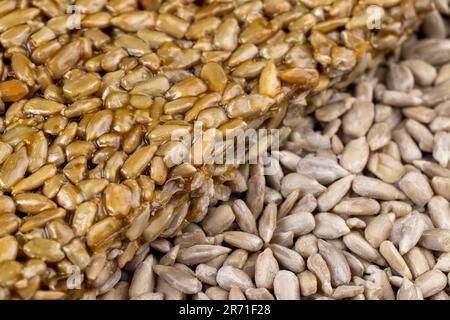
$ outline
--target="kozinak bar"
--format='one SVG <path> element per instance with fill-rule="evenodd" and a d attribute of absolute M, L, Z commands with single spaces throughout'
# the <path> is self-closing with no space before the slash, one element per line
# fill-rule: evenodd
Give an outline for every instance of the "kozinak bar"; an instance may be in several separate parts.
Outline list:
<path fill-rule="evenodd" d="M 372 58 L 397 47 L 418 24 L 420 16 L 431 9 L 431 0 L 392 1 L 315 0 L 235 1 L 81 0 L 72 5 L 66 0 L 43 0 L 37 1 L 5 0 L 0 3 L 0 41 L 2 48 L 0 63 L 1 130 L 0 159 L 0 299 L 39 299 L 92 298 L 107 291 L 110 285 L 120 278 L 120 271 L 147 243 L 174 236 L 191 222 L 201 221 L 210 206 L 228 197 L 242 177 L 234 165 L 201 165 L 175 162 L 182 147 L 181 142 L 170 138 L 176 133 L 180 136 L 192 134 L 194 120 L 221 136 L 231 130 L 278 126 L 286 113 L 288 102 L 299 105 L 330 86 L 342 87 L 374 63 Z M 191 140 L 207 149 L 215 140 Z"/>

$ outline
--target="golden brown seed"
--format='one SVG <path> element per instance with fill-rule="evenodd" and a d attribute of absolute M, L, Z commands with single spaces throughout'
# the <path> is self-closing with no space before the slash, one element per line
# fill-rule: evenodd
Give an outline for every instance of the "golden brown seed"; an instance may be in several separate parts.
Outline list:
<path fill-rule="evenodd" d="M 88 73 L 78 78 L 65 82 L 63 88 L 64 95 L 72 101 L 95 94 L 99 89 L 101 85 L 100 77 L 96 74 L 92 73 Z"/>
<path fill-rule="evenodd" d="M 13 26 L 28 22 L 29 21 L 35 18 L 39 13 L 39 9 L 35 8 L 23 8 L 25 9 L 21 9 L 15 10 L 10 13 L 5 15 L 0 18 L 0 32 L 3 32 L 9 28 L 13 27 Z"/>
<path fill-rule="evenodd" d="M 119 91 L 115 92 L 111 92 L 106 98 L 105 103 L 105 107 L 108 109 L 118 109 L 124 107 L 129 102 L 130 98 L 128 94 L 128 93 L 127 93 Z"/>
<path fill-rule="evenodd" d="M 168 34 L 154 30 L 140 29 L 137 33 L 137 36 L 143 40 L 148 44 L 150 48 L 154 49 L 158 49 L 162 44 L 167 42 L 171 42 L 173 38 L 168 35 Z"/>
<path fill-rule="evenodd" d="M 100 136 L 96 141 L 97 144 L 100 148 L 107 147 L 119 148 L 121 144 L 121 137 L 122 136 L 117 133 L 113 132 L 109 133 L 106 133 Z"/>
<path fill-rule="evenodd" d="M 248 117 L 263 113 L 269 109 L 274 102 L 274 100 L 268 97 L 262 95 L 256 94 L 245 96 L 240 96 L 232 100 L 227 106 L 227 110 L 229 118 Z"/>
<path fill-rule="evenodd" d="M 32 30 L 31 27 L 25 24 L 22 24 L 15 26 L 2 33 L 0 37 L 0 41 L 5 48 L 9 48 L 20 47 L 25 43 Z"/>
<path fill-rule="evenodd" d="M 16 208 L 13 199 L 12 200 L 9 196 L 1 195 L 0 196 L 0 214 L 9 213 L 14 213 Z"/>
<path fill-rule="evenodd" d="M 136 150 L 137 147 L 141 144 L 144 133 L 144 129 L 142 125 L 135 125 L 126 135 L 123 140 L 123 150 L 127 153 L 131 153 Z"/>
<path fill-rule="evenodd" d="M 183 97 L 193 96 L 197 96 L 206 91 L 207 89 L 206 85 L 199 78 L 195 77 L 189 77 L 177 83 L 169 89 L 166 96 L 172 99 L 177 99 Z"/>
<path fill-rule="evenodd" d="M 47 133 L 51 135 L 58 135 L 65 127 L 68 123 L 68 119 L 64 117 L 61 115 L 56 115 L 48 118 L 44 125 L 43 129 L 45 133 Z"/>
<path fill-rule="evenodd" d="M 37 290 L 33 297 L 34 300 L 62 300 L 66 298 L 67 296 L 67 294 L 63 292 L 59 291 L 53 291 Z"/>
<path fill-rule="evenodd" d="M 97 204 L 91 201 L 87 201 L 79 205 L 76 210 L 73 217 L 72 222 L 72 227 L 74 230 L 76 236 L 84 236 L 92 225 L 96 217 L 97 211 Z"/>
<path fill-rule="evenodd" d="M 28 218 L 24 220 L 24 222 L 20 228 L 20 231 L 25 233 L 44 226 L 46 223 L 56 219 L 64 218 L 66 214 L 65 210 L 60 208 L 56 209 L 52 209 L 43 211 L 40 213 L 34 216 Z"/>
<path fill-rule="evenodd" d="M 64 251 L 68 258 L 73 264 L 78 266 L 82 270 L 86 268 L 89 265 L 90 261 L 90 257 L 86 249 L 84 242 L 77 238 L 75 238 L 68 244 L 63 247 L 63 251 Z"/>
<path fill-rule="evenodd" d="M 202 67 L 200 77 L 207 83 L 209 90 L 216 92 L 222 93 L 228 81 L 226 73 L 223 69 L 218 63 L 211 62 L 206 64 Z"/>
<path fill-rule="evenodd" d="M 57 262 L 63 259 L 65 255 L 64 254 L 59 243 L 55 241 L 51 240 L 43 239 L 33 239 L 25 244 L 23 247 L 24 253 L 31 258 L 39 258 L 49 262 Z"/>
<path fill-rule="evenodd" d="M 12 0 L 2 1 L 0 8 L 0 14 L 3 15 L 4 15 L 12 11 L 17 8 L 18 4 L 20 4 L 15 1 Z"/>
<path fill-rule="evenodd" d="M 200 19 L 196 21 L 192 24 L 190 26 L 186 33 L 186 37 L 187 39 L 191 39 L 198 40 L 207 36 L 214 33 L 221 22 L 221 20 L 215 17 L 205 17 L 207 18 Z"/>
<path fill-rule="evenodd" d="M 104 190 L 108 184 L 108 181 L 105 179 L 88 179 L 81 181 L 77 184 L 83 194 L 84 198 L 88 200 L 95 197 L 96 196 Z"/>
<path fill-rule="evenodd" d="M 67 160 L 70 161 L 74 159 L 79 157 L 83 157 L 87 159 L 90 159 L 95 150 L 93 143 L 86 141 L 78 140 L 80 141 L 75 141 L 69 144 L 66 148 L 66 152 Z"/>
<path fill-rule="evenodd" d="M 130 98 L 130 103 L 134 108 L 139 109 L 144 109 L 142 110 L 137 110 L 135 113 L 135 119 L 137 123 L 150 124 L 150 123 L 153 119 L 150 118 L 150 112 L 146 110 L 148 109 L 152 106 L 153 101 L 152 97 L 143 95 L 132 95 Z"/>
<path fill-rule="evenodd" d="M 39 276 L 34 276 L 28 281 L 28 285 L 25 287 L 17 288 L 17 292 L 22 299 L 27 300 L 31 299 L 37 292 L 37 288 L 38 289 L 40 284 L 40 280 Z"/>
<path fill-rule="evenodd" d="M 12 194 L 14 195 L 25 191 L 29 191 L 39 187 L 43 185 L 46 180 L 54 176 L 57 172 L 56 166 L 52 164 L 49 164 L 42 167 L 35 172 L 12 187 Z"/>
<path fill-rule="evenodd" d="M 63 104 L 56 102 L 40 98 L 34 98 L 30 100 L 24 105 L 24 112 L 27 113 L 35 115 L 42 115 L 46 116 L 60 113 L 65 107 Z"/>
<path fill-rule="evenodd" d="M 52 221 L 47 224 L 46 229 L 50 239 L 52 239 L 58 241 L 61 245 L 65 245 L 66 244 L 72 239 L 75 237 L 74 233 L 70 226 L 61 219 L 57 219 Z"/>
<path fill-rule="evenodd" d="M 144 231 L 146 227 L 148 221 L 150 217 L 150 209 L 148 206 L 144 206 L 139 208 L 134 212 L 138 212 L 137 215 L 132 222 L 125 234 L 129 240 L 136 240 Z"/>
<path fill-rule="evenodd" d="M 259 76 L 265 65 L 266 64 L 262 61 L 255 61 L 251 60 L 253 61 L 246 61 L 241 64 L 237 67 L 236 67 L 232 73 L 233 78 L 234 77 L 250 79 Z"/>
<path fill-rule="evenodd" d="M 122 108 L 115 111 L 114 119 L 113 124 L 113 128 L 116 132 L 123 133 L 128 132 L 135 123 L 135 121 L 133 118 L 133 114 L 130 109 Z"/>
<path fill-rule="evenodd" d="M 87 234 L 87 242 L 88 246 L 92 248 L 101 246 L 104 242 L 113 237 L 119 230 L 122 224 L 122 222 L 116 218 L 112 217 L 108 217 L 104 219 L 91 226 Z"/>
<path fill-rule="evenodd" d="M 44 27 L 39 30 L 33 33 L 30 37 L 30 43 L 34 45 L 36 47 L 38 47 L 56 38 L 56 35 L 53 31 L 53 30 L 47 27 Z"/>
<path fill-rule="evenodd" d="M 4 286 L 5 287 L 13 286 L 20 278 L 23 267 L 22 264 L 16 261 L 7 261 L 0 263 L 0 285 Z"/>
<path fill-rule="evenodd" d="M 208 128 L 217 128 L 221 125 L 228 121 L 228 118 L 225 111 L 221 108 L 217 107 L 218 108 L 211 108 L 200 111 L 197 117 L 197 121 L 201 121 L 207 129 Z"/>
<path fill-rule="evenodd" d="M 240 34 L 239 39 L 241 43 L 248 43 L 259 44 L 263 42 L 268 39 L 272 35 L 272 31 L 268 24 L 265 20 L 261 19 L 256 19 L 245 28 Z"/>
<path fill-rule="evenodd" d="M 162 125 L 158 126 L 152 130 L 149 134 L 149 138 L 150 142 L 152 142 L 156 143 L 165 141 L 171 138 L 172 137 L 179 137 L 184 135 L 185 134 L 189 134 L 191 128 L 185 125 L 171 124 L 164 124 L 166 125 Z"/>
<path fill-rule="evenodd" d="M 9 144 L 4 142 L 0 142 L 0 164 L 2 164 L 8 157 L 13 151 L 13 149 Z"/>
<path fill-rule="evenodd" d="M 119 215 L 124 215 L 124 216 L 128 214 L 131 208 L 131 200 L 132 196 L 131 192 L 129 188 L 123 185 L 117 184 L 109 184 L 104 191 L 104 205 L 109 214 L 114 216 Z"/>
<path fill-rule="evenodd" d="M 10 260 L 15 260 L 18 252 L 18 243 L 15 237 L 10 235 L 2 237 L 0 237 L 0 264 L 5 261 Z"/>
<path fill-rule="evenodd" d="M 125 162 L 122 167 L 121 172 L 126 178 L 135 178 L 144 171 L 149 164 L 157 148 L 156 146 L 150 145 L 151 146 L 146 146 L 134 152 Z"/>
<path fill-rule="evenodd" d="M 262 71 L 260 76 L 259 83 L 259 93 L 265 95 L 269 95 L 267 96 L 273 97 L 279 92 L 281 84 L 278 78 L 276 66 L 273 60 L 270 60 L 266 65 Z"/>
<path fill-rule="evenodd" d="M 84 199 L 82 194 L 80 190 L 75 186 L 71 184 L 64 184 L 56 195 L 58 204 L 67 210 L 75 210 L 78 204 L 80 204 Z"/>
<path fill-rule="evenodd" d="M 44 63 L 50 58 L 54 56 L 62 47 L 61 43 L 55 39 L 44 44 L 34 50 L 31 56 L 33 62 L 38 63 Z M 48 78 L 47 80 L 52 80 L 52 74 L 50 74 L 50 72 L 48 68 L 43 69 L 42 67 L 41 71 L 43 77 Z"/>
<path fill-rule="evenodd" d="M 43 194 L 50 199 L 54 198 L 58 192 L 64 181 L 64 176 L 61 174 L 57 174 L 45 181 L 42 191 Z"/>
<path fill-rule="evenodd" d="M 52 201 L 44 196 L 40 194 L 34 193 L 22 193 L 15 196 L 14 199 L 16 203 L 17 209 L 19 211 L 32 214 L 36 214 L 42 211 L 56 208 L 56 204 Z"/>
<path fill-rule="evenodd" d="M 21 142 L 25 141 L 29 141 L 29 140 L 35 131 L 34 129 L 29 127 L 30 126 L 22 125 L 16 125 L 5 131 L 3 137 L 3 141 L 15 147 Z"/>
<path fill-rule="evenodd" d="M 157 157 L 151 158 L 150 173 L 150 177 L 154 180 L 156 184 L 161 185 L 163 185 L 167 178 L 168 173 L 168 169 L 162 157 Z"/>
<path fill-rule="evenodd" d="M 298 85 L 302 87 L 314 87 L 317 83 L 319 79 L 318 72 L 314 69 L 307 69 L 294 68 L 290 69 L 282 70 L 278 72 L 278 77 L 282 80 L 286 82 Z"/>
<path fill-rule="evenodd" d="M 135 56 L 139 57 L 144 55 L 145 54 L 150 52 L 148 47 L 146 43 L 142 40 L 136 37 L 135 37 L 128 35 L 121 35 L 115 42 L 115 44 L 127 50 L 129 55 L 131 56 Z"/>
<path fill-rule="evenodd" d="M 135 32 L 143 28 L 149 28 L 155 26 L 155 13 L 147 11 L 130 11 L 134 9 L 127 9 L 121 14 L 111 19 L 110 22 L 111 24 L 129 32 L 133 31 Z M 129 11 L 131 12 L 124 12 Z"/>
<path fill-rule="evenodd" d="M 203 58 L 205 62 L 215 62 L 220 63 L 218 62 L 223 62 L 227 59 L 228 59 L 231 54 L 230 52 L 222 51 L 209 51 L 207 52 L 203 52 L 202 54 L 202 58 Z"/>
<path fill-rule="evenodd" d="M 109 132 L 113 121 L 113 112 L 110 110 L 103 110 L 94 114 L 90 120 L 86 128 L 86 139 L 89 141 L 95 140 L 102 135 Z"/>
<path fill-rule="evenodd" d="M 214 44 L 217 48 L 228 51 L 233 51 L 237 47 L 238 43 L 239 25 L 237 20 L 233 18 L 228 18 L 223 20 L 223 21 L 217 29 L 214 38 Z"/>
<path fill-rule="evenodd" d="M 156 23 L 156 27 L 157 29 L 177 38 L 182 38 L 188 30 L 189 24 L 188 22 L 182 19 L 170 14 L 162 14 L 158 16 Z"/>
<path fill-rule="evenodd" d="M 151 217 L 146 228 L 143 233 L 143 236 L 146 241 L 152 241 L 156 239 L 167 226 L 171 219 L 173 215 L 174 209 L 173 205 L 168 205 L 157 211 L 154 216 Z"/>
<path fill-rule="evenodd" d="M 40 275 L 46 272 L 47 271 L 47 267 L 45 263 L 42 260 L 38 259 L 29 259 L 25 264 L 22 272 L 25 277 L 27 278 L 31 278 L 35 276 Z"/>
<path fill-rule="evenodd" d="M 257 55 L 258 51 L 257 47 L 253 44 L 249 43 L 242 45 L 234 51 L 230 58 L 229 57 L 228 63 L 229 67 L 234 67 L 246 61 L 251 59 Z"/>
<path fill-rule="evenodd" d="M 217 93 L 208 93 L 210 94 L 206 94 L 197 100 L 196 100 L 194 105 L 191 109 L 187 111 L 185 115 L 185 120 L 187 121 L 193 121 L 200 111 L 205 109 L 211 107 L 215 106 L 220 100 L 220 95 Z"/>
<path fill-rule="evenodd" d="M 85 99 L 77 101 L 70 105 L 66 107 L 63 111 L 64 116 L 69 117 L 67 118 L 77 117 L 94 111 L 98 108 L 99 108 L 101 104 L 101 100 L 97 98 L 88 98 L 90 99 Z"/>
<path fill-rule="evenodd" d="M 188 97 L 184 98 L 180 98 L 169 102 L 164 105 L 164 113 L 170 115 L 174 115 L 181 114 L 192 108 L 197 99 L 198 98 L 192 97 Z"/>
<path fill-rule="evenodd" d="M 142 67 L 139 67 L 132 70 L 128 71 L 122 79 L 121 78 L 121 83 L 122 87 L 128 90 L 130 89 L 139 82 L 142 81 L 147 80 L 150 76 L 150 74 L 147 69 Z M 126 59 L 133 59 L 131 58 L 123 58 L 122 61 Z"/>
<path fill-rule="evenodd" d="M 47 66 L 51 74 L 53 79 L 59 79 L 77 63 L 81 57 L 81 43 L 79 40 L 75 40 L 65 45 L 56 55 L 55 55 L 47 62 Z"/>
<path fill-rule="evenodd" d="M 35 80 L 35 66 L 25 55 L 20 53 L 17 53 L 12 55 L 11 62 L 11 66 L 13 71 L 14 71 L 17 78 L 25 83 L 30 87 L 33 87 Z"/>
<path fill-rule="evenodd" d="M 27 147 L 29 163 L 28 166 L 28 172 L 33 173 L 44 165 L 50 157 L 49 154 L 48 141 L 44 133 L 39 131 L 33 135 L 30 139 L 30 143 Z"/>
<path fill-rule="evenodd" d="M 29 89 L 25 83 L 19 80 L 7 80 L 9 81 L 0 82 L 0 94 L 2 98 L 3 101 L 17 101 L 21 99 L 27 95 L 29 91 Z"/>
<path fill-rule="evenodd" d="M 145 95 L 158 96 L 163 95 L 168 89 L 169 91 L 170 86 L 169 82 L 167 78 L 163 76 L 156 76 L 148 80 L 143 81 L 137 84 L 130 92 L 130 94 L 141 94 Z"/>

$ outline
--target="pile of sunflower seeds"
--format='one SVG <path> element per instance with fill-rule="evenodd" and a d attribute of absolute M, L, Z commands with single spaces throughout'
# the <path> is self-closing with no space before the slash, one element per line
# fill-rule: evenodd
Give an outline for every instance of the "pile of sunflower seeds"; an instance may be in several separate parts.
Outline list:
<path fill-rule="evenodd" d="M 170 137 L 191 135 L 194 120 L 221 135 L 228 130 L 257 128 L 264 124 L 274 127 L 280 123 L 287 109 L 286 101 L 296 93 L 302 93 L 297 103 L 342 81 L 349 82 L 370 65 L 370 55 L 393 49 L 418 24 L 420 16 L 431 8 L 431 0 L 408 1 L 300 0 L 224 0 L 218 1 L 168 0 L 3 0 L 0 6 L 0 299 L 61 299 L 103 294 L 121 278 L 122 268 L 141 257 L 150 243 L 154 246 L 176 236 L 192 222 L 199 223 L 208 213 L 208 207 L 229 199 L 231 192 L 243 192 L 247 177 L 231 166 L 214 166 L 179 163 L 180 142 Z M 366 5 L 377 5 L 381 11 L 379 22 L 382 30 L 368 30 Z M 233 242 L 242 234 L 230 234 L 223 239 Z M 171 256 L 183 257 L 183 248 L 178 255 L 171 251 Z M 168 269 L 156 268 L 161 275 Z M 189 247 L 195 256 L 197 248 Z"/>
<path fill-rule="evenodd" d="M 421 30 L 422 38 L 414 36 L 377 68 L 366 74 L 348 91 L 325 90 L 302 107 L 290 109 L 281 127 L 284 139 L 281 151 L 271 153 L 277 174 L 266 175 L 262 165 L 241 166 L 239 178 L 233 182 L 242 193 L 234 193 L 229 200 L 209 209 L 205 217 L 191 224 L 172 240 L 161 238 L 142 248 L 124 270 L 110 279 L 101 299 L 213 299 L 248 300 L 271 299 L 371 299 L 402 300 L 423 299 L 450 300 L 450 46 L 448 16 L 450 11 L 446 1 L 438 1 L 437 10 L 427 16 Z M 95 298 L 97 292 L 92 291 L 83 298 Z"/>

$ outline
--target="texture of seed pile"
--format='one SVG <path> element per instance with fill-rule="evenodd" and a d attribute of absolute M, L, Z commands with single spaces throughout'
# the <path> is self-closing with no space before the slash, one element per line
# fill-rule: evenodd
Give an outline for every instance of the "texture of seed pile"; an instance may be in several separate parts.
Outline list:
<path fill-rule="evenodd" d="M 100 298 L 105 299 L 378 299 L 394 300 L 423 299 L 450 300 L 450 48 L 448 15 L 450 11 L 446 4 L 426 17 L 420 33 L 421 39 L 414 36 L 377 68 L 364 75 L 350 91 L 325 90 L 303 108 L 290 108 L 281 128 L 284 140 L 281 151 L 272 153 L 276 174 L 264 176 L 264 169 L 259 165 L 242 166 L 236 183 L 245 193 L 232 195 L 230 199 L 210 209 L 202 220 L 190 225 L 173 240 L 159 239 L 146 248 L 142 247 L 139 253 L 109 285 L 110 291 Z M 95 298 L 94 291 L 84 298 Z"/>
<path fill-rule="evenodd" d="M 200 222 L 208 212 L 208 207 L 229 199 L 231 192 L 242 192 L 246 177 L 234 168 L 225 166 L 198 166 L 177 163 L 181 142 L 171 140 L 171 133 L 190 134 L 193 120 L 201 121 L 206 128 L 214 128 L 219 136 L 226 130 L 278 125 L 286 112 L 288 99 L 296 94 L 295 104 L 302 104 L 307 97 L 317 96 L 310 101 L 320 101 L 329 87 L 352 80 L 371 64 L 371 53 L 387 51 L 396 47 L 417 24 L 419 15 L 430 8 L 431 0 L 341 0 L 187 1 L 131 0 L 5 0 L 0 3 L 0 43 L 2 47 L 0 63 L 0 133 L 0 298 L 45 299 L 77 298 L 104 294 L 121 278 L 120 269 L 144 255 L 148 244 L 166 243 L 186 226 L 192 231 L 194 227 L 190 222 Z M 243 233 L 228 233 L 223 236 L 226 243 L 244 243 L 250 251 L 263 245 L 253 225 L 247 225 L 248 212 L 237 219 Z M 229 252 L 226 247 L 193 247 L 172 250 L 166 259 L 169 266 L 175 258 L 187 264 L 199 263 L 198 257 L 211 258 L 211 252 Z M 191 294 L 201 286 L 188 270 L 159 266 L 154 270 L 168 281 L 176 280 Z M 377 4 L 384 8 L 381 30 L 368 31 L 366 5 Z M 219 281 L 226 290 L 230 288 L 227 278 L 246 279 L 242 273 L 231 267 L 219 273 Z M 82 11 L 80 29 L 69 28 L 74 17 L 65 13 L 72 3 Z M 74 272 L 75 265 L 81 273 L 81 290 L 74 290 L 67 280 Z M 251 197 L 261 186 L 262 175 L 255 173 L 249 181 Z M 325 189 L 313 178 L 305 178 L 311 189 Z M 190 241 L 198 242 L 197 233 L 187 232 L 181 235 Z M 314 135 L 307 143 L 327 143 L 328 138 L 316 140 Z M 252 207 L 255 220 L 261 210 Z M 232 256 L 246 256 L 245 250 Z"/>

